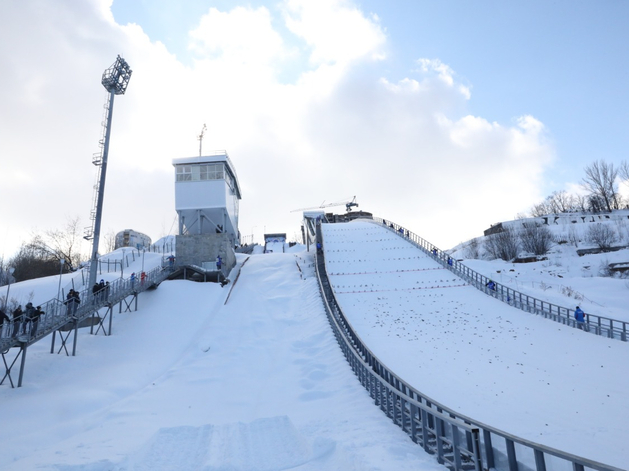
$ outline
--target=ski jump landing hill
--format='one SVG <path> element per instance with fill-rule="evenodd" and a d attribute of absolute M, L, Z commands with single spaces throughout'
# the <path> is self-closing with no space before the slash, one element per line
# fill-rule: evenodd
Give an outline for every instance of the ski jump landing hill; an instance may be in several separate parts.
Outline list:
<path fill-rule="evenodd" d="M 607 338 L 577 330 L 567 308 L 547 305 L 502 286 L 493 291 L 485 287 L 486 278 L 472 272 L 406 229 L 384 220 L 363 220 L 337 224 L 306 223 L 324 249 L 317 252 L 317 271 L 329 321 L 352 368 L 377 405 L 417 443 L 451 469 L 538 470 L 609 470 L 620 469 L 603 463 L 625 464 L 618 454 L 627 456 L 627 433 L 621 431 L 629 417 L 629 408 L 624 394 L 600 394 L 627 389 L 627 379 L 620 372 L 625 368 L 626 346 L 626 323 L 590 317 L 591 331 Z M 584 375 L 604 389 L 583 387 Z M 610 424 L 610 413 L 617 416 Z M 574 435 L 588 439 L 573 440 Z"/>

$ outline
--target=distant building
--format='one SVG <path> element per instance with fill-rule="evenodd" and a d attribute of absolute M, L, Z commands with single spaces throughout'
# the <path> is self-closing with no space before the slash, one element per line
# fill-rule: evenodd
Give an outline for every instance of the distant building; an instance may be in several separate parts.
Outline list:
<path fill-rule="evenodd" d="M 228 273 L 235 264 L 234 247 L 240 243 L 240 235 L 238 227 L 239 207 L 241 196 L 239 184 L 235 169 L 226 151 L 214 151 L 212 155 L 173 159 L 175 170 L 175 207 L 179 221 L 179 233 L 176 239 L 177 265 L 192 265 L 206 268 L 214 266 L 216 257 L 220 256 L 222 260 L 221 272 Z"/>
<path fill-rule="evenodd" d="M 125 230 L 118 232 L 115 237 L 115 249 L 123 247 L 132 247 L 138 249 L 150 246 L 151 244 L 151 238 L 144 234 L 131 229 L 125 229 Z"/>
<path fill-rule="evenodd" d="M 286 233 L 271 233 L 269 234 L 264 234 L 265 247 L 264 250 L 265 253 L 272 253 L 285 252 L 286 237 Z"/>

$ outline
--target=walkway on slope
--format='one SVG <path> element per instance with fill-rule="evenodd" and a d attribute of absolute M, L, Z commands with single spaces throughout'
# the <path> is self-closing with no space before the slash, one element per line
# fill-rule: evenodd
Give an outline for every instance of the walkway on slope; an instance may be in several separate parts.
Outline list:
<path fill-rule="evenodd" d="M 57 299 L 52 299 L 41 306 L 44 313 L 36 322 L 24 321 L 18 324 L 5 327 L 0 338 L 0 351 L 4 365 L 5 372 L 0 380 L 0 385 L 8 380 L 11 386 L 21 386 L 25 367 L 26 353 L 28 347 L 52 334 L 51 354 L 55 352 L 56 335 L 59 331 L 61 341 L 57 353 L 64 351 L 69 354 L 67 343 L 71 333 L 74 333 L 73 337 L 72 356 L 76 353 L 77 329 L 87 325 L 107 335 L 111 334 L 112 309 L 116 304 L 120 304 L 120 311 L 122 311 L 122 304 L 129 296 L 134 298 L 127 303 L 127 311 L 135 298 L 137 310 L 137 294 L 158 285 L 170 275 L 171 271 L 167 264 L 145 273 L 143 279 L 129 278 L 125 279 L 121 278 L 108 285 L 106 289 L 94 295 L 88 287 L 78 294 L 82 301 L 76 306 L 72 304 L 68 305 Z M 19 376 L 15 382 L 12 375 L 13 369 L 19 362 Z M 102 318 L 98 316 L 99 311 L 106 306 L 108 311 Z M 110 319 L 108 329 L 104 325 L 106 318 Z M 63 331 L 68 332 L 64 337 Z"/>
<path fill-rule="evenodd" d="M 628 376 L 618 373 L 625 370 L 626 344 L 582 332 L 515 309 L 477 290 L 446 269 L 427 254 L 387 228 L 369 221 L 356 221 L 348 224 L 326 224 L 322 226 L 327 270 L 337 298 L 346 315 L 362 339 L 387 366 L 423 393 L 463 414 L 522 437 L 599 461 L 622 467 L 628 452 L 629 435 L 624 424 L 629 421 L 629 405 L 625 399 L 629 384 Z M 594 389 L 591 384 L 605 386 Z"/>

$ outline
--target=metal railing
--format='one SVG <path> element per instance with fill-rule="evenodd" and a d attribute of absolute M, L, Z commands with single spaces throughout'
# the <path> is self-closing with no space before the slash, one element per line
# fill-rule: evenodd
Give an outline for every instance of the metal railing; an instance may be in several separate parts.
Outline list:
<path fill-rule="evenodd" d="M 121 278 L 109 284 L 108 287 L 95 294 L 89 287 L 79 291 L 80 302 L 78 306 L 55 298 L 42 304 L 41 309 L 44 313 L 37 320 L 25 318 L 24 313 L 21 320 L 8 323 L 6 321 L 0 333 L 0 352 L 5 352 L 12 347 L 32 344 L 70 323 L 79 322 L 89 317 L 103 307 L 115 305 L 130 295 L 139 293 L 157 284 L 166 279 L 170 272 L 168 263 L 164 262 L 162 267 L 157 267 L 145 273 L 144 279 L 139 278 Z"/>
<path fill-rule="evenodd" d="M 326 271 L 324 253 L 316 250 L 316 273 L 327 316 L 336 338 L 348 362 L 361 383 L 381 410 L 415 442 L 422 446 L 428 453 L 436 455 L 438 462 L 455 471 L 483 470 L 514 471 L 525 469 L 563 471 L 584 471 L 588 469 L 599 471 L 623 471 L 617 468 L 570 454 L 515 436 L 462 415 L 430 398 L 412 387 L 393 372 L 376 357 L 356 333 L 348 321 L 336 299 Z M 317 230 L 317 242 L 323 242 L 319 224 Z"/>
<path fill-rule="evenodd" d="M 419 248 L 446 268 L 478 289 L 512 306 L 527 312 L 539 315 L 571 327 L 579 327 L 574 316 L 574 310 L 533 297 L 508 287 L 495 281 L 493 289 L 487 286 L 491 278 L 474 271 L 424 239 L 401 226 L 390 221 L 374 217 L 373 221 L 386 227 Z M 619 320 L 588 313 L 585 313 L 585 321 L 584 330 L 602 336 L 627 342 L 629 333 L 629 323 Z"/>

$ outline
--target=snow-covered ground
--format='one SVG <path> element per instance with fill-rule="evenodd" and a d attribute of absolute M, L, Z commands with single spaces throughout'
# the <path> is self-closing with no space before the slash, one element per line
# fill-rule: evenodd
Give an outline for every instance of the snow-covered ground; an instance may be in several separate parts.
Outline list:
<path fill-rule="evenodd" d="M 288 244 L 287 244 L 283 242 L 279 242 L 275 241 L 277 242 L 267 242 L 265 249 L 267 253 L 284 253 Z"/>
<path fill-rule="evenodd" d="M 247 261 L 226 305 L 225 301 L 230 285 L 222 290 L 218 284 L 181 281 L 164 281 L 157 290 L 140 294 L 138 312 L 114 314 L 113 336 L 92 336 L 81 330 L 76 358 L 50 354 L 46 339 L 28 349 L 23 388 L 0 387 L 0 470 L 110 471 L 155 470 L 418 470 L 435 471 L 442 468 L 377 409 L 347 365 L 326 320 L 313 272 L 312 255 L 293 249 L 295 253 L 254 255 Z M 52 277 L 29 283 L 28 289 L 56 294 L 58 277 Z M 21 283 L 11 287 L 18 295 Z"/>
<path fill-rule="evenodd" d="M 325 317 L 312 268 L 312 256 L 299 245 L 283 253 L 261 254 L 261 246 L 248 259 L 226 305 L 229 286 L 181 281 L 164 281 L 157 290 L 140 294 L 137 312 L 119 314 L 115 308 L 112 337 L 92 336 L 87 329 L 80 330 L 76 357 L 50 354 L 50 336 L 28 349 L 23 388 L 0 387 L 0 470 L 110 471 L 155 470 L 444 470 L 433 457 L 425 454 L 373 404 L 342 356 Z M 359 333 L 385 363 L 421 391 L 459 412 L 536 441 L 626 469 L 629 378 L 626 374 L 627 344 L 584 333 L 510 308 L 475 291 L 388 230 L 362 222 L 326 226 L 326 255 L 339 298 Z M 523 288 L 550 295 L 556 288 L 539 289 L 540 280 L 552 280 L 547 270 L 563 269 L 575 276 L 567 283 L 576 288 L 582 273 L 572 258 L 560 262 L 519 265 L 510 275 Z M 622 280 L 586 278 L 580 291 L 599 304 L 589 285 L 605 291 L 605 308 L 623 314 L 629 293 Z M 11 299 L 38 304 L 58 295 L 59 276 L 11 285 Z M 147 253 L 124 266 L 124 277 L 161 264 L 161 254 Z M 501 262 L 469 261 L 469 266 L 482 271 L 507 273 L 514 266 Z M 62 276 L 61 287 L 67 291 L 72 275 L 79 284 L 80 274 Z M 99 276 L 109 282 L 122 274 L 102 272 Z M 594 302 L 586 311 L 605 315 Z M 121 259 L 116 251 L 104 258 Z M 607 281 L 621 282 L 608 289 Z M 248 258 L 238 255 L 239 266 Z"/>
<path fill-rule="evenodd" d="M 594 226 L 600 224 L 607 227 L 617 237 L 614 246 L 629 246 L 629 210 L 618 210 L 611 214 L 595 215 L 566 214 L 547 217 L 551 221 L 558 220 L 545 226 L 559 243 L 552 244 L 550 251 L 542 261 L 527 264 L 506 262 L 501 260 L 469 259 L 469 241 L 450 250 L 454 258 L 465 260 L 465 264 L 476 271 L 510 287 L 540 299 L 574 309 L 579 304 L 585 312 L 629 322 L 629 276 L 624 278 L 604 276 L 607 265 L 614 263 L 629 263 L 629 249 L 590 255 L 578 256 L 577 249 L 593 249 L 597 246 L 588 240 L 588 231 Z M 543 218 L 510 221 L 502 224 L 518 229 L 524 222 L 540 222 Z M 482 248 L 485 237 L 476 239 Z"/>
<path fill-rule="evenodd" d="M 626 343 L 589 334 L 513 308 L 469 286 L 393 231 L 371 222 L 357 221 L 352 223 L 323 225 L 326 267 L 341 307 L 361 338 L 386 365 L 424 394 L 463 414 L 518 436 L 594 460 L 625 468 L 629 454 L 629 376 L 625 374 L 629 347 Z"/>

